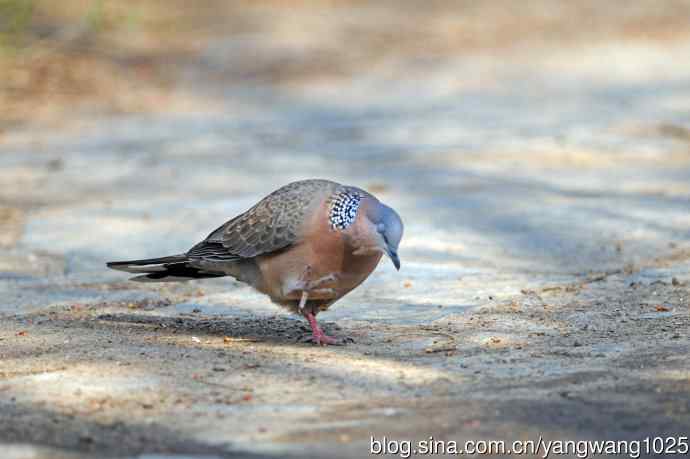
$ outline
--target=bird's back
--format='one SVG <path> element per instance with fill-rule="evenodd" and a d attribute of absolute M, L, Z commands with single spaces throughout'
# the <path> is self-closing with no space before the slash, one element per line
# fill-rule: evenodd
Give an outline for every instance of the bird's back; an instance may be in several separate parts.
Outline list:
<path fill-rule="evenodd" d="M 215 255 L 227 259 L 232 257 L 245 259 L 282 250 L 299 242 L 304 235 L 304 223 L 326 198 L 342 185 L 326 180 L 311 179 L 291 183 L 282 187 L 265 197 L 250 209 L 227 222 L 215 230 L 203 241 L 191 249 L 187 254 L 191 257 L 208 258 Z"/>

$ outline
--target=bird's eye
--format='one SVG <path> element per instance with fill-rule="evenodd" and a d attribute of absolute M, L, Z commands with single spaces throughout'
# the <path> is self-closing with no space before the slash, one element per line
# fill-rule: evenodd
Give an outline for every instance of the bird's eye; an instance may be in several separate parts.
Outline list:
<path fill-rule="evenodd" d="M 385 225 L 383 223 L 379 223 L 377 226 L 377 231 L 380 233 L 384 233 L 385 229 Z"/>

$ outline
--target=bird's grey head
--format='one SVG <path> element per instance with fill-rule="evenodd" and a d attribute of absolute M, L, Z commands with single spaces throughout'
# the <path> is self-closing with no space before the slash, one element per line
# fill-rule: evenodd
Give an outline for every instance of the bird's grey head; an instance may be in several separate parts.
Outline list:
<path fill-rule="evenodd" d="M 400 216 L 391 208 L 379 202 L 377 206 L 373 206 L 371 210 L 367 215 L 376 228 L 380 249 L 389 256 L 396 269 L 400 270 L 400 260 L 398 254 L 398 249 L 403 233 L 404 228 Z"/>

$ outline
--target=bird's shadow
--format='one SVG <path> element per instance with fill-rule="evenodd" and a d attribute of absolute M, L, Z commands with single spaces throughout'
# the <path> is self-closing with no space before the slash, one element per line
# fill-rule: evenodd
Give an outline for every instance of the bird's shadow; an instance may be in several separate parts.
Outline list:
<path fill-rule="evenodd" d="M 124 313 L 118 314 L 105 314 L 98 316 L 98 320 L 115 323 L 137 324 L 152 328 L 157 331 L 165 331 L 172 334 L 183 333 L 190 333 L 253 341 L 285 344 L 301 342 L 307 337 L 311 336 L 311 329 L 306 322 L 296 317 L 282 316 L 254 317 L 213 317 L 203 316 L 197 317 L 181 316 L 171 317 Z M 338 335 L 343 333 L 341 327 L 333 323 L 325 322 L 320 324 L 326 333 L 331 333 Z"/>

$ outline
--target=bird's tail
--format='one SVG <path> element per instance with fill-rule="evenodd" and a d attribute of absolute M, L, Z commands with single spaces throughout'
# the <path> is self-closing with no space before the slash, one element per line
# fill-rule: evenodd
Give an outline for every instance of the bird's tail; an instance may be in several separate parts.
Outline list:
<path fill-rule="evenodd" d="M 203 278 L 222 277 L 226 275 L 225 273 L 205 270 L 197 266 L 185 255 L 174 255 L 165 257 L 139 260 L 107 262 L 107 267 L 117 270 L 138 274 L 140 274 L 130 279 L 131 280 L 142 282 L 159 282 L 182 281 Z"/>

